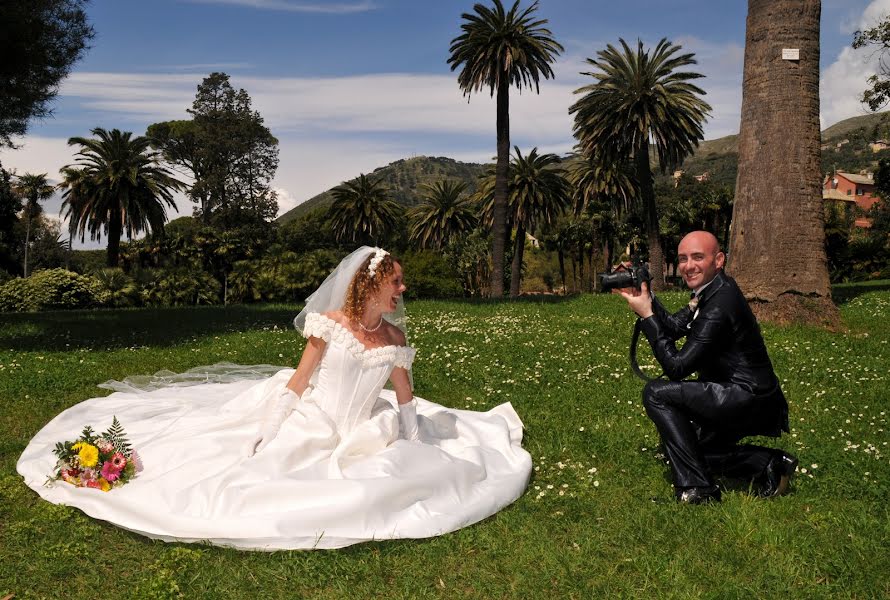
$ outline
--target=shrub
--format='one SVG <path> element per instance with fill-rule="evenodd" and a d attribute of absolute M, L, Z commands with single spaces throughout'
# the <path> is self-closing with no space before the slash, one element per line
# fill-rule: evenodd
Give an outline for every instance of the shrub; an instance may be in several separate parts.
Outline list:
<path fill-rule="evenodd" d="M 100 285 L 94 278 L 60 268 L 37 271 L 27 279 L 16 279 L 8 282 L 0 288 L 0 311 L 30 311 L 87 308 L 99 305 Z"/>
<path fill-rule="evenodd" d="M 7 312 L 17 312 L 30 310 L 34 310 L 28 306 L 27 301 L 29 294 L 30 285 L 27 279 L 19 278 L 15 278 L 0 286 L 0 311 Z"/>
<path fill-rule="evenodd" d="M 201 270 L 179 267 L 171 269 L 146 270 L 140 272 L 140 277 L 143 283 L 143 288 L 140 293 L 141 299 L 146 305 L 157 306 L 181 306 L 205 304 L 217 304 L 220 300 L 221 284 L 211 275 Z"/>
<path fill-rule="evenodd" d="M 421 251 L 419 252 L 409 252 L 399 258 L 402 262 L 405 283 L 407 287 L 405 294 L 406 299 L 429 298 L 450 298 L 463 296 L 464 291 L 457 274 L 441 254 L 430 251 Z"/>
<path fill-rule="evenodd" d="M 124 273 L 120 268 L 108 268 L 98 270 L 92 274 L 99 286 L 98 299 L 103 306 L 114 307 L 128 307 L 138 305 L 140 300 L 139 287 L 133 278 Z"/>
<path fill-rule="evenodd" d="M 229 299 L 233 302 L 278 301 L 301 302 L 319 286 L 339 261 L 339 254 L 324 249 L 300 254 L 288 251 L 256 260 L 237 261 L 229 278 Z"/>

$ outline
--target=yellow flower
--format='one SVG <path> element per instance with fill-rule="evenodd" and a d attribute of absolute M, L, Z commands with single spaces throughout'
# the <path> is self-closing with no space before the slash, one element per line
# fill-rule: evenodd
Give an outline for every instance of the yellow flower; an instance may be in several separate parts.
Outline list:
<path fill-rule="evenodd" d="M 111 488 L 111 486 L 109 482 L 105 479 L 101 477 L 98 481 L 100 485 L 100 489 L 104 492 L 108 492 Z"/>
<path fill-rule="evenodd" d="M 88 468 L 95 466 L 97 464 L 99 455 L 98 449 L 93 445 L 82 443 L 74 445 L 79 447 L 78 458 L 81 466 Z"/>

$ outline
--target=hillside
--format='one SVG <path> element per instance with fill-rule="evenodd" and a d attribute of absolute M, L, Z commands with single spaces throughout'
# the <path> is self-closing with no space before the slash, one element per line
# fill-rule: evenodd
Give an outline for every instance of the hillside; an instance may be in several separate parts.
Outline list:
<path fill-rule="evenodd" d="M 828 173 L 835 170 L 855 172 L 865 169 L 874 171 L 880 159 L 890 157 L 890 149 L 874 153 L 868 144 L 877 139 L 890 139 L 890 111 L 854 117 L 837 123 L 822 131 L 822 173 Z M 466 181 L 471 191 L 475 189 L 477 178 L 485 169 L 485 165 L 459 162 L 446 157 L 420 157 L 397 160 L 372 172 L 377 177 L 381 177 L 390 188 L 395 201 L 406 206 L 413 206 L 419 202 L 419 192 L 423 184 L 450 178 Z M 680 168 L 693 176 L 708 172 L 712 181 L 723 185 L 734 186 L 738 167 L 738 135 L 732 135 L 701 142 L 696 152 Z M 283 224 L 317 207 L 329 206 L 334 198 L 329 190 L 311 198 L 279 217 L 278 222 Z M 659 180 L 669 179 L 672 173 L 656 175 Z"/>
<path fill-rule="evenodd" d="M 420 194 L 423 184 L 428 184 L 445 179 L 458 179 L 467 183 L 470 191 L 474 191 L 478 177 L 485 170 L 485 165 L 459 162 L 445 157 L 420 157 L 399 160 L 377 169 L 373 173 L 374 177 L 382 178 L 391 191 L 392 198 L 398 203 L 409 207 L 417 204 L 420 199 Z M 330 205 L 333 200 L 333 191 L 329 190 L 315 196 L 279 217 L 277 221 L 282 225 L 315 208 Z"/>
<path fill-rule="evenodd" d="M 828 173 L 835 170 L 855 172 L 865 169 L 874 171 L 880 159 L 890 157 L 890 150 L 884 150 L 874 154 L 868 144 L 877 139 L 890 139 L 890 112 L 858 116 L 841 121 L 822 131 L 822 173 Z M 691 175 L 698 175 L 709 171 L 711 180 L 721 184 L 734 185 L 738 166 L 738 135 L 731 135 L 726 137 L 701 142 L 697 152 L 683 163 L 681 168 Z M 662 177 L 670 177 L 670 173 Z"/>

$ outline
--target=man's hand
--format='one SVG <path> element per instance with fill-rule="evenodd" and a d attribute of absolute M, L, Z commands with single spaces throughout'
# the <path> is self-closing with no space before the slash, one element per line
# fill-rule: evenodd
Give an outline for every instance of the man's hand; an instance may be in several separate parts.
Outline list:
<path fill-rule="evenodd" d="M 650 296 L 648 283 L 642 282 L 641 289 L 631 288 L 625 288 L 620 290 L 620 294 L 626 299 L 631 309 L 641 318 L 645 319 L 653 314 L 651 296 Z"/>

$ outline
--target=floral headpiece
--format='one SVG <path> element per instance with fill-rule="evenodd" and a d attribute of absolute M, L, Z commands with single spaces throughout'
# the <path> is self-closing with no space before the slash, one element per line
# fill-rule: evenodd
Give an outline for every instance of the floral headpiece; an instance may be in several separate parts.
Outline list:
<path fill-rule="evenodd" d="M 371 278 L 375 277 L 377 268 L 385 256 L 389 254 L 388 252 L 382 249 L 377 248 L 373 256 L 370 261 L 368 268 L 369 275 Z"/>

